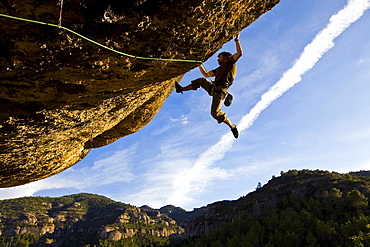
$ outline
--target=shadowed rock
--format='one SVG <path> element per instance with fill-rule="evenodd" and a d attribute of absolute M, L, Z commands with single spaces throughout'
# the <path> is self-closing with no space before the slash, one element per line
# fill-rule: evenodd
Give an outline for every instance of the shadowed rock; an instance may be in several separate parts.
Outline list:
<path fill-rule="evenodd" d="M 137 131 L 151 121 L 173 89 L 174 82 L 180 80 L 184 73 L 199 65 L 195 63 L 142 60 L 123 56 L 98 46 L 62 29 L 0 17 L 0 187 L 10 187 L 24 184 L 56 174 L 70 167 L 82 159 L 92 148 L 96 148 L 109 144 L 122 137 Z M 159 58 L 205 60 L 211 56 L 236 34 L 278 3 L 280 0 L 257 0 L 253 1 L 239 0 L 119 0 L 71 0 L 64 3 L 62 25 L 111 48 L 136 56 Z M 54 24 L 58 23 L 60 7 L 55 0 L 5 0 L 0 2 L 0 13 Z"/>

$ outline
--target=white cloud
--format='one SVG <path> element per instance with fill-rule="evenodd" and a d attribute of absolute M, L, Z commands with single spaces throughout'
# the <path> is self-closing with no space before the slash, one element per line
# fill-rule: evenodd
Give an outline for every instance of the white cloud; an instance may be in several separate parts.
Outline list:
<path fill-rule="evenodd" d="M 368 65 L 370 63 L 370 59 L 368 58 L 362 58 L 358 60 L 357 63 L 358 66 Z"/>
<path fill-rule="evenodd" d="M 370 0 L 350 0 L 344 8 L 330 18 L 330 23 L 316 36 L 312 42 L 305 47 L 301 55 L 295 63 L 269 91 L 262 95 L 261 99 L 249 113 L 243 117 L 239 125 L 241 131 L 250 127 L 263 110 L 265 110 L 269 105 L 301 80 L 301 76 L 312 68 L 327 51 L 334 46 L 333 40 L 337 37 L 354 22 L 357 21 L 370 6 Z"/>
<path fill-rule="evenodd" d="M 24 185 L 10 188 L 1 189 L 0 194 L 0 199 L 12 198 L 28 196 L 32 196 L 40 191 L 51 189 L 70 188 L 75 188 L 79 190 L 82 190 L 86 188 L 92 188 L 119 182 L 131 182 L 136 176 L 130 171 L 133 164 L 130 164 L 130 157 L 136 149 L 136 145 L 127 149 L 115 153 L 109 157 L 96 161 L 92 167 L 84 167 L 80 169 L 69 169 L 57 175 L 41 180 Z"/>
<path fill-rule="evenodd" d="M 161 135 L 167 131 L 175 127 L 179 126 L 179 122 L 181 125 L 185 125 L 189 123 L 188 116 L 189 115 L 182 115 L 178 118 L 174 118 L 170 117 L 170 119 L 169 117 L 170 123 L 166 124 L 159 128 L 155 129 L 152 133 L 153 136 L 156 136 Z"/>
<path fill-rule="evenodd" d="M 251 111 L 242 118 L 238 126 L 240 132 L 248 129 L 259 116 L 262 111 L 266 109 L 269 105 L 301 80 L 301 76 L 312 68 L 327 51 L 334 46 L 333 40 L 341 34 L 342 32 L 363 15 L 364 11 L 370 7 L 370 0 L 350 0 L 344 8 L 330 18 L 330 23 L 316 36 L 312 42 L 305 47 L 301 55 L 294 64 L 269 91 L 262 95 L 261 100 L 255 105 Z M 206 185 L 211 181 L 216 179 L 225 178 L 229 176 L 225 170 L 214 168 L 212 166 L 215 162 L 223 159 L 225 154 L 231 149 L 235 140 L 230 133 L 225 135 L 214 145 L 208 148 L 206 151 L 199 155 L 194 165 L 188 168 L 182 172 L 182 177 L 177 178 L 171 185 L 173 191 L 168 198 L 167 202 L 174 202 L 178 205 L 182 205 L 192 199 L 188 196 L 195 191 L 202 192 Z"/>
<path fill-rule="evenodd" d="M 189 123 L 188 118 L 188 116 L 186 116 L 182 115 L 181 122 L 184 126 L 185 125 Z"/>
<path fill-rule="evenodd" d="M 188 123 L 188 116 L 186 115 L 181 115 L 181 117 L 179 118 L 171 118 L 169 119 L 173 122 L 180 122 L 184 125 Z"/>
<path fill-rule="evenodd" d="M 42 180 L 28 184 L 20 186 L 7 188 L 4 188 L 0 190 L 0 199 L 6 199 L 17 198 L 22 197 L 31 196 L 38 191 L 42 189 L 45 189 L 45 182 Z"/>
<path fill-rule="evenodd" d="M 194 165 L 194 160 L 183 158 L 176 158 L 173 156 L 165 160 L 161 159 L 158 163 L 154 163 L 156 168 L 150 170 L 140 178 L 143 183 L 141 191 L 129 196 L 129 198 L 122 198 L 123 201 L 129 201 L 136 205 L 150 204 L 153 207 L 158 207 L 169 204 L 176 205 L 181 205 L 182 207 L 186 207 L 194 202 L 194 196 L 205 191 L 205 190 L 215 178 L 220 179 L 227 179 L 229 176 L 226 170 L 218 168 L 210 168 L 206 166 L 202 166 Z"/>

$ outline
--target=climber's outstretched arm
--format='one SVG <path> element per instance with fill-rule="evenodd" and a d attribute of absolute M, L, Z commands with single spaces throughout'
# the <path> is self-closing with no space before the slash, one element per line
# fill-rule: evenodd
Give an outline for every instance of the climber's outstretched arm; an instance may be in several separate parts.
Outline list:
<path fill-rule="evenodd" d="M 234 39 L 236 46 L 236 51 L 237 51 L 236 53 L 232 55 L 235 61 L 239 61 L 238 60 L 243 54 L 242 48 L 240 42 L 239 43 L 239 38 L 240 34 L 237 34 Z"/>

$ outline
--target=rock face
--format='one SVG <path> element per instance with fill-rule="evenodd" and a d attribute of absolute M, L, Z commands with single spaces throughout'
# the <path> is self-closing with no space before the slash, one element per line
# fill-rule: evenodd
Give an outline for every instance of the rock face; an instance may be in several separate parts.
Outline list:
<path fill-rule="evenodd" d="M 196 218 L 204 215 L 206 211 L 206 207 L 196 208 L 195 207 L 193 211 L 187 211 L 179 207 L 176 207 L 172 205 L 168 205 L 159 209 L 160 213 L 167 215 L 176 221 L 177 224 L 181 227 L 185 228 L 190 221 Z M 149 215 L 147 211 L 143 211 L 145 212 Z M 143 210 L 142 206 L 141 209 Z"/>
<path fill-rule="evenodd" d="M 172 235 L 178 236 L 184 233 L 184 229 L 178 226 L 174 220 L 166 215 L 157 214 L 155 215 L 149 215 L 139 208 L 126 204 L 114 201 L 102 196 L 87 194 L 79 194 L 56 198 L 40 197 L 30 197 L 7 200 L 0 201 L 0 240 L 14 236 L 27 234 L 43 236 L 41 242 L 47 240 L 53 242 L 58 242 L 60 246 L 71 246 L 70 243 L 80 246 L 87 244 L 93 245 L 94 241 L 98 242 L 100 238 L 115 241 L 127 239 L 137 236 L 144 239 L 150 239 L 154 236 L 163 238 L 172 237 Z M 76 237 L 80 243 L 76 243 Z"/>
<path fill-rule="evenodd" d="M 120 55 L 89 42 L 65 30 L 54 27 L 0 17 L 0 187 L 8 187 L 20 185 L 41 179 L 63 171 L 82 159 L 92 148 L 96 148 L 109 144 L 122 137 L 137 131 L 151 121 L 173 89 L 174 82 L 181 79 L 182 75 L 199 64 L 186 62 L 143 60 Z M 98 42 L 125 53 L 141 57 L 205 60 L 236 34 L 278 3 L 280 0 L 185 0 L 71 0 L 64 3 L 62 14 L 62 25 Z M 44 0 L 5 0 L 0 2 L 0 13 L 54 24 L 58 23 L 60 8 L 58 1 Z"/>

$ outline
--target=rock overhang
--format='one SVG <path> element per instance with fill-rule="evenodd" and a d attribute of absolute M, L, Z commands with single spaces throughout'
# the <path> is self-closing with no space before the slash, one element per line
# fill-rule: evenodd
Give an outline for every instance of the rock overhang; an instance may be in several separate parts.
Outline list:
<path fill-rule="evenodd" d="M 98 148 L 139 130 L 151 121 L 173 89 L 174 82 L 180 80 L 184 73 L 199 65 L 198 63 L 149 60 L 136 59 L 120 55 L 98 46 L 64 30 L 44 25 L 19 21 L 0 17 L 0 102 L 2 110 L 0 114 L 0 187 L 10 187 L 24 184 L 54 175 L 72 166 L 85 157 L 91 148 Z M 236 0 L 193 0 L 189 1 L 161 0 L 110 1 L 88 0 L 83 1 L 72 0 L 63 2 L 62 25 L 104 45 L 131 55 L 152 58 L 188 59 L 205 61 L 235 35 L 277 4 L 279 0 L 258 0 L 254 1 Z M 0 2 L 0 13 L 30 19 L 51 23 L 58 23 L 60 7 L 55 1 L 45 0 L 15 0 Z"/>

